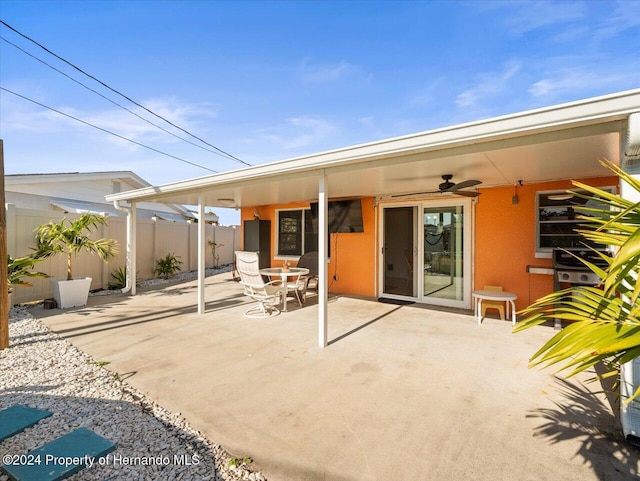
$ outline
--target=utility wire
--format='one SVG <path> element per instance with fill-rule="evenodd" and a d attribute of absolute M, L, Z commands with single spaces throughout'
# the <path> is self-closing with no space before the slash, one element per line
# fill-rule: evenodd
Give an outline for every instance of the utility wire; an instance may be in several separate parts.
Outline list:
<path fill-rule="evenodd" d="M 164 152 L 113 132 L 80 119 L 71 115 L 48 106 L 22 95 L 0 86 L 0 90 L 7 92 L 44 108 L 84 124 L 121 139 L 132 143 L 160 154 L 172 158 L 190 165 L 204 169 L 213 173 L 217 173 L 219 172 L 209 168 Z"/>
<path fill-rule="evenodd" d="M 168 134 L 203 150 L 207 151 L 224 158 L 229 158 L 220 153 L 198 144 L 178 135 L 159 125 L 154 123 L 115 101 L 86 85 L 34 55 L 2 36 L 0 34 L 0 39 L 37 61 L 41 63 L 67 78 L 99 96 L 142 120 L 143 121 L 163 131 Z"/>
<path fill-rule="evenodd" d="M 247 166 L 251 166 L 252 165 L 207 142 L 201 138 L 176 125 L 174 123 L 152 111 L 143 105 L 135 101 L 121 92 L 111 87 L 94 76 L 91 75 L 72 63 L 63 58 L 28 36 L 22 33 L 1 19 L 0 23 L 27 40 L 33 43 L 50 54 L 86 76 L 97 82 L 106 88 L 129 101 L 130 102 L 181 131 L 205 144 L 228 157 Z"/>

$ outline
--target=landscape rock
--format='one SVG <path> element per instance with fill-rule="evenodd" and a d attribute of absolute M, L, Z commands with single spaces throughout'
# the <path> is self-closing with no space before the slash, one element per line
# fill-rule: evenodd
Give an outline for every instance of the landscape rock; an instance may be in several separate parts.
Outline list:
<path fill-rule="evenodd" d="M 0 443 L 0 457 L 9 454 L 22 454 L 82 426 L 116 443 L 116 449 L 106 457 L 102 464 L 96 463 L 68 479 L 75 481 L 92 481 L 118 479 L 204 481 L 264 479 L 260 473 L 253 474 L 249 467 L 227 468 L 231 456 L 220 446 L 208 440 L 177 413 L 169 412 L 116 376 L 104 366 L 51 331 L 24 308 L 13 308 L 10 312 L 10 348 L 0 351 L 0 409 L 19 404 L 52 411 L 52 416 Z"/>

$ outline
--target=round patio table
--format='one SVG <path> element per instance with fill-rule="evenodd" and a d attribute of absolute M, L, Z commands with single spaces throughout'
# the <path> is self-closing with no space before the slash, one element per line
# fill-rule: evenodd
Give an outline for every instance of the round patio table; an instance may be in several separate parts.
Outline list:
<path fill-rule="evenodd" d="M 282 281 L 286 288 L 288 285 L 288 278 L 298 277 L 309 274 L 309 269 L 304 268 L 291 267 L 287 269 L 279 268 L 264 268 L 259 270 L 260 274 L 270 277 L 279 277 Z M 283 312 L 287 312 L 287 289 L 283 293 L 282 306 L 283 304 Z"/>
<path fill-rule="evenodd" d="M 509 308 L 511 305 L 511 321 L 514 326 L 516 322 L 515 305 L 515 300 L 517 299 L 517 295 L 513 293 L 505 291 L 489 290 L 479 290 L 471 292 L 474 299 L 474 313 L 477 317 L 478 324 L 482 324 L 481 309 L 481 304 L 483 300 L 505 302 L 506 306 L 506 318 L 509 319 Z"/>

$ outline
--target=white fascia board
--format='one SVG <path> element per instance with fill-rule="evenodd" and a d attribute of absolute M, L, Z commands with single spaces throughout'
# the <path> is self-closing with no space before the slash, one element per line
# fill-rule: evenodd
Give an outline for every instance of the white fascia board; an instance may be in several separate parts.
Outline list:
<path fill-rule="evenodd" d="M 497 117 L 374 142 L 236 170 L 107 196 L 107 201 L 126 200 L 145 200 L 188 191 L 194 191 L 256 179 L 266 180 L 271 177 L 291 176 L 324 171 L 329 173 L 333 167 L 343 167 L 347 164 L 389 157 L 414 152 L 426 152 L 556 130 L 560 130 L 626 119 L 629 114 L 640 111 L 640 89 L 624 92 Z"/>

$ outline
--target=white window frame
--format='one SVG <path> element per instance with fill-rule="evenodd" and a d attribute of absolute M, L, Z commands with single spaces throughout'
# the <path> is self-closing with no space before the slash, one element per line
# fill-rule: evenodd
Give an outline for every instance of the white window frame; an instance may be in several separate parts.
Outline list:
<path fill-rule="evenodd" d="M 540 247 L 540 203 L 540 197 L 543 195 L 550 195 L 557 194 L 559 195 L 567 193 L 567 190 L 574 190 L 577 192 L 589 193 L 581 189 L 576 188 L 574 189 L 563 189 L 539 191 L 535 192 L 535 258 L 552 258 L 552 248 Z M 597 186 L 598 189 L 616 194 L 617 190 L 615 186 Z"/>

